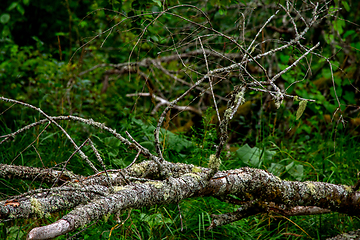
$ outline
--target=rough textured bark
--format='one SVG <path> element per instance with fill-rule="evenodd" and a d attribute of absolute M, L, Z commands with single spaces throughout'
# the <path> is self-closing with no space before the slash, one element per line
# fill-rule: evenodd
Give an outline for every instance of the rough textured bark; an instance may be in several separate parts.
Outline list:
<path fill-rule="evenodd" d="M 43 239 L 61 235 L 100 219 L 108 215 L 113 214 L 125 209 L 163 204 L 176 203 L 187 198 L 202 196 L 213 196 L 219 198 L 227 197 L 229 194 L 234 195 L 244 201 L 243 206 L 234 215 L 220 216 L 216 217 L 210 228 L 238 220 L 247 216 L 263 212 L 267 212 L 272 208 L 279 206 L 285 211 L 295 211 L 294 207 L 301 206 L 309 206 L 354 215 L 360 214 L 360 193 L 352 191 L 352 187 L 318 182 L 307 182 L 285 181 L 263 170 L 247 168 L 218 172 L 210 180 L 206 181 L 210 169 L 197 167 L 193 165 L 166 163 L 173 172 L 175 176 L 162 180 L 150 179 L 157 170 L 157 164 L 152 161 L 148 161 L 140 164 L 136 164 L 128 170 L 124 170 L 120 176 L 119 171 L 109 172 L 113 183 L 115 192 L 111 194 L 104 174 L 97 174 L 81 181 L 75 180 L 53 189 L 38 190 L 34 193 L 29 193 L 25 196 L 15 197 L 11 200 L 0 202 L 0 219 L 9 219 L 33 217 L 33 216 L 42 217 L 47 214 L 65 209 L 74 208 L 71 212 L 56 222 L 50 225 L 33 229 L 29 234 L 28 239 Z M 121 176 L 126 176 L 128 183 Z"/>

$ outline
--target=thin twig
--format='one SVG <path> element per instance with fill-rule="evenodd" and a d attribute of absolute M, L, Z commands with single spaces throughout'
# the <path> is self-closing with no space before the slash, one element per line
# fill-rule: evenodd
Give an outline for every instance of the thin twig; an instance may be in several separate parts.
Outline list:
<path fill-rule="evenodd" d="M 136 161 L 139 156 L 141 152 L 141 150 L 139 150 L 137 154 L 132 162 L 133 163 L 131 163 L 126 167 L 124 168 L 126 169 L 130 168 Z"/>
<path fill-rule="evenodd" d="M 219 123 L 221 121 L 220 116 L 217 105 L 216 100 L 214 94 L 212 83 L 212 76 L 208 76 L 209 81 L 210 89 L 214 104 L 214 105 L 217 115 Z M 200 37 L 198 38 L 203 52 L 205 62 L 207 70 L 208 75 L 209 73 L 209 68 L 207 59 L 205 51 Z"/>
<path fill-rule="evenodd" d="M 10 164 L 14 164 L 12 163 L 24 152 L 37 141 L 42 134 L 50 124 L 50 121 L 44 128 L 32 142 L 24 149 L 12 160 Z"/>
<path fill-rule="evenodd" d="M 114 191 L 113 188 L 112 184 L 105 165 L 98 151 L 93 143 L 89 137 L 88 139 L 89 143 L 93 151 L 94 152 L 97 159 L 102 166 L 102 167 L 104 170 L 106 174 L 109 186 L 111 190 L 112 193 Z"/>
<path fill-rule="evenodd" d="M 76 150 L 78 150 L 80 155 L 89 165 L 95 172 L 97 171 L 95 167 L 93 165 L 89 160 L 87 156 L 80 150 L 74 141 L 66 131 L 60 125 L 44 112 L 41 109 L 31 105 L 27 103 L 22 102 L 15 100 L 3 97 L 0 97 L 0 100 L 8 102 L 15 103 L 28 107 L 35 110 L 39 112 L 46 117 L 49 121 L 53 123 L 61 130 L 74 146 Z"/>

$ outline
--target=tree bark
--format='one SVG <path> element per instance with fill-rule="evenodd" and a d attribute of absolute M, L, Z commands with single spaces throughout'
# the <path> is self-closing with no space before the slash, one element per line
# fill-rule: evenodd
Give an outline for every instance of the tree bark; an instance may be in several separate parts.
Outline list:
<path fill-rule="evenodd" d="M 235 221 L 247 216 L 263 212 L 268 212 L 271 207 L 268 203 L 279 206 L 285 211 L 298 206 L 309 206 L 354 215 L 360 214 L 360 193 L 352 191 L 352 187 L 319 182 L 303 182 L 282 180 L 267 171 L 245 167 L 240 169 L 218 172 L 209 181 L 205 181 L 211 169 L 197 167 L 193 165 L 167 163 L 167 168 L 171 170 L 174 176 L 163 180 L 156 180 L 153 175 L 157 170 L 157 164 L 152 161 L 147 161 L 140 164 L 136 164 L 128 170 L 109 172 L 114 186 L 114 193 L 111 192 L 103 174 L 97 174 L 81 181 L 75 180 L 56 188 L 39 191 L 5 201 L 0 202 L 0 219 L 6 219 L 25 218 L 34 216 L 41 217 L 53 212 L 65 209 L 75 208 L 52 225 L 35 228 L 29 232 L 28 239 L 44 239 L 59 236 L 107 216 L 128 208 L 138 208 L 160 204 L 177 203 L 184 199 L 202 196 L 213 196 L 221 199 L 233 195 L 244 201 L 243 208 L 247 209 L 248 214 L 239 217 L 225 218 L 217 217 L 213 227 Z M 254 211 L 249 211 L 250 207 Z"/>

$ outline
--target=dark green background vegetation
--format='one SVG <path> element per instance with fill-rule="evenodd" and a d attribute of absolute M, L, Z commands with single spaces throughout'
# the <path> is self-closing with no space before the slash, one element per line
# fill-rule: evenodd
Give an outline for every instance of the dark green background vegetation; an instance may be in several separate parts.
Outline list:
<path fill-rule="evenodd" d="M 173 43 L 182 39 L 193 30 L 187 28 L 188 24 L 171 15 L 165 15 L 150 27 L 137 47 L 132 51 L 141 31 L 157 15 L 151 14 L 135 17 L 139 14 L 157 12 L 183 2 L 139 0 L 121 1 L 64 0 L 58 1 L 34 0 L 3 1 L 0 8 L 0 95 L 32 104 L 50 115 L 76 115 L 102 122 L 121 133 L 127 131 L 144 146 L 152 150 L 153 130 L 161 111 L 153 115 L 149 114 L 155 105 L 149 98 L 125 97 L 127 93 L 147 92 L 147 87 L 143 78 L 135 73 L 111 76 L 108 87 L 104 90 L 105 70 L 111 71 L 111 67 L 98 68 L 86 74 L 80 74 L 98 64 L 107 63 L 115 64 L 140 60 L 147 57 L 156 58 L 159 52 L 164 53 Z M 321 42 L 321 55 L 328 57 L 333 65 L 335 89 L 342 106 L 338 108 L 329 68 L 325 60 L 313 56 L 310 74 L 306 79 L 289 88 L 288 93 L 310 99 L 315 99 L 317 103 L 309 103 L 301 119 L 296 121 L 297 102 L 287 101 L 277 110 L 265 94 L 254 92 L 247 93 L 248 104 L 244 105 L 231 124 L 230 151 L 224 152 L 222 170 L 247 166 L 266 169 L 284 179 L 304 181 L 308 180 L 353 185 L 357 180 L 357 174 L 360 170 L 359 158 L 360 154 L 359 128 L 360 124 L 360 50 L 360 5 L 358 1 L 335 1 L 330 4 L 335 8 L 342 7 L 334 18 L 325 19 L 307 34 L 307 45 Z M 271 214 L 254 216 L 211 231 L 205 231 L 211 220 L 209 215 L 233 211 L 237 207 L 212 198 L 184 200 L 180 203 L 184 227 L 182 232 L 177 206 L 156 206 L 132 211 L 131 217 L 123 224 L 117 224 L 117 218 L 126 219 L 128 212 L 110 217 L 79 233 L 76 237 L 82 239 L 284 239 L 308 238 L 321 239 L 351 230 L 360 228 L 359 218 L 335 213 L 318 216 L 287 217 Z M 200 116 L 190 112 L 172 112 L 170 124 L 166 129 L 168 138 L 164 142 L 166 159 L 175 162 L 183 162 L 206 166 L 209 155 L 213 153 L 218 140 L 215 110 L 210 107 Z M 51 167 L 66 160 L 74 150 L 71 144 L 57 128 L 51 125 L 36 139 L 45 126 L 38 126 L 8 142 L 0 145 L 0 163 L 42 167 Z M 65 129 L 79 145 L 91 136 L 109 168 L 122 168 L 128 165 L 136 154 L 124 148 L 116 138 L 79 123 L 61 122 Z M 42 118 L 38 112 L 21 106 L 0 102 L 0 135 L 7 134 Z M 204 3 L 187 1 L 208 13 L 215 29 L 223 32 L 233 27 L 236 19 L 229 17 L 235 10 L 230 8 L 237 2 L 209 0 Z M 0 223 L 0 239 L 22 239 L 31 228 L 53 222 L 66 213 L 62 212 L 49 218 L 20 220 Z M 172 80 L 150 68 L 140 70 L 152 77 L 156 76 L 152 89 L 173 99 L 184 91 L 188 86 L 174 85 Z M 1 200 L 43 185 L 29 181 L 0 179 Z M 300 79 L 307 75 L 308 67 L 304 64 L 283 75 L 279 81 L 287 88 L 295 79 Z M 285 69 L 298 53 L 295 48 L 279 53 L 276 60 L 278 70 Z M 67 168 L 79 174 L 92 175 L 91 169 L 75 155 Z M 195 14 L 194 9 L 183 7 L 173 11 L 197 22 L 204 22 L 204 17 Z M 248 28 L 262 25 L 270 15 L 264 14 L 252 15 Z M 93 37 L 125 19 L 121 14 L 132 17 L 117 28 L 110 35 L 104 34 L 91 41 Z M 215 49 L 224 49 L 228 53 L 235 51 L 231 48 L 226 48 L 223 39 L 211 46 Z M 216 94 L 224 96 L 230 92 L 235 84 L 216 89 Z M 164 64 L 167 69 L 176 70 L 182 66 L 174 62 Z M 179 105 L 187 105 L 199 92 L 195 92 Z M 95 159 L 89 147 L 85 146 L 84 150 L 91 158 Z M 204 101 L 212 105 L 212 97 L 206 96 Z M 279 38 L 289 39 L 288 35 L 280 33 Z M 33 147 L 23 150 L 34 141 Z M 268 35 L 272 34 L 271 29 L 266 29 Z M 230 32 L 235 37 L 239 33 Z M 244 157 L 245 152 L 252 154 Z M 280 17 L 275 22 L 281 23 Z M 218 108 L 225 106 L 225 101 Z"/>

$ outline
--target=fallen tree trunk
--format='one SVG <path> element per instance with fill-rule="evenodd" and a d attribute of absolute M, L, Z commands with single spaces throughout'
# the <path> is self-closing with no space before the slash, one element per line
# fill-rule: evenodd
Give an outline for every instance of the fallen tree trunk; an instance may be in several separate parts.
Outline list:
<path fill-rule="evenodd" d="M 112 189 L 104 179 L 104 174 L 100 174 L 80 180 L 72 180 L 57 188 L 37 190 L 33 193 L 29 192 L 24 196 L 14 197 L 9 200 L 0 202 L 0 219 L 9 219 L 33 217 L 33 216 L 42 217 L 53 212 L 71 208 L 75 209 L 54 223 L 46 226 L 34 228 L 28 235 L 28 239 L 45 239 L 59 236 L 124 209 L 137 208 L 159 204 L 177 203 L 184 199 L 201 196 L 212 196 L 224 200 L 231 199 L 230 194 L 242 200 L 242 207 L 237 212 L 215 216 L 211 228 L 241 219 L 250 215 L 268 212 L 272 210 L 287 215 L 314 214 L 334 211 L 354 215 L 360 214 L 360 193 L 353 190 L 348 186 L 317 182 L 307 182 L 285 181 L 264 170 L 247 168 L 217 172 L 210 181 L 206 181 L 210 169 L 197 167 L 193 165 L 166 163 L 166 167 L 172 171 L 174 176 L 163 180 L 151 179 L 158 170 L 155 162 L 147 161 L 142 163 L 134 165 L 127 170 L 119 170 L 109 171 L 111 180 L 113 184 Z M 1 178 L 7 175 L 2 171 Z"/>

